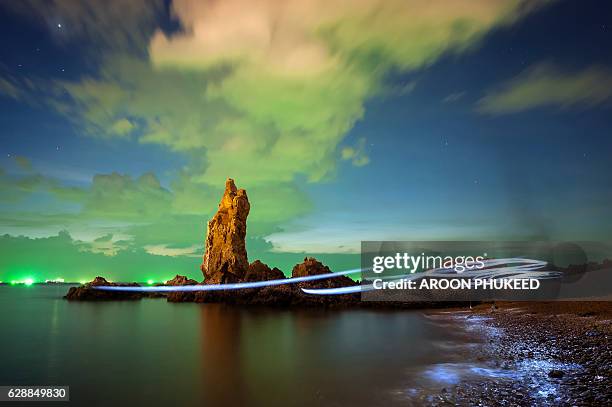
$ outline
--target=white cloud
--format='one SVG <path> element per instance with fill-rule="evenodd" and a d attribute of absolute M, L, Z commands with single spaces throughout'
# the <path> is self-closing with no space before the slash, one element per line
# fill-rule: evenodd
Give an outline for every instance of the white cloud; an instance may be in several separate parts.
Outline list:
<path fill-rule="evenodd" d="M 491 91 L 477 103 L 478 112 L 490 114 L 501 114 L 514 113 L 534 108 L 548 106 L 564 108 L 575 107 L 593 107 L 609 102 L 612 98 L 612 72 L 604 67 L 592 66 L 582 70 L 572 72 L 564 71 L 550 64 L 542 63 L 529 68 L 497 89 Z"/>
<path fill-rule="evenodd" d="M 149 254 L 160 256 L 166 256 L 175 257 L 179 256 L 196 257 L 200 257 L 202 254 L 202 247 L 199 245 L 192 245 L 194 246 L 180 248 L 172 247 L 168 244 L 158 244 L 156 245 L 148 245 L 144 246 L 145 251 Z"/>

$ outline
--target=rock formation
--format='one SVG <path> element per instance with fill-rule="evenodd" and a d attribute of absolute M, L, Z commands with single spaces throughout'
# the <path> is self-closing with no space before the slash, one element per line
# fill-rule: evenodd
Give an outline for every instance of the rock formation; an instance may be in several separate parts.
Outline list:
<path fill-rule="evenodd" d="M 319 275 L 332 273 L 332 271 L 326 266 L 314 258 L 310 257 L 306 257 L 303 262 L 294 266 L 292 270 L 292 278 Z M 356 285 L 354 281 L 348 277 L 344 276 L 338 276 L 332 278 L 299 283 L 297 284 L 301 288 L 335 288 Z"/>
<path fill-rule="evenodd" d="M 303 262 L 294 266 L 292 270 L 292 278 L 326 274 L 331 273 L 331 270 L 326 266 L 312 257 L 306 257 Z"/>
<path fill-rule="evenodd" d="M 249 265 L 249 268 L 244 277 L 242 281 L 248 282 L 263 281 L 279 279 L 284 279 L 285 277 L 283 272 L 277 268 L 270 269 L 270 267 L 259 260 L 257 260 Z"/>
<path fill-rule="evenodd" d="M 177 275 L 172 279 L 167 281 L 163 284 L 159 285 L 172 286 L 194 285 L 198 285 L 198 282 L 192 279 L 189 279 L 185 276 Z"/>
<path fill-rule="evenodd" d="M 250 208 L 248 198 L 245 190 L 236 188 L 233 178 L 228 178 L 226 182 L 225 191 L 215 215 L 208 223 L 204 257 L 201 269 L 204 275 L 206 284 L 217 284 L 238 282 L 242 280 L 249 267 L 245 243 L 246 233 L 246 223 Z"/>
<path fill-rule="evenodd" d="M 246 223 L 250 208 L 246 190 L 237 189 L 232 179 L 227 179 L 224 194 L 218 207 L 218 211 L 208 223 L 205 251 L 201 268 L 205 278 L 204 284 L 218 284 L 244 282 L 254 282 L 285 279 L 284 273 L 277 268 L 272 268 L 257 259 L 249 265 L 246 248 Z M 323 279 L 292 284 L 229 290 L 197 291 L 181 291 L 166 293 L 117 292 L 96 290 L 92 288 L 98 285 L 116 285 L 99 276 L 92 282 L 80 287 L 72 287 L 65 298 L 80 300 L 111 299 L 139 299 L 145 297 L 167 297 L 169 302 L 220 302 L 238 304 L 255 304 L 281 306 L 299 305 L 316 306 L 357 305 L 360 298 L 359 294 L 352 294 L 336 296 L 321 296 L 305 294 L 301 288 L 332 288 L 356 285 L 354 281 L 345 276 L 338 276 Z M 294 266 L 292 272 L 292 278 L 332 273 L 330 269 L 314 258 L 308 257 L 301 263 Z M 162 285 L 176 286 L 197 284 L 197 281 L 178 275 Z"/>
<path fill-rule="evenodd" d="M 138 300 L 144 297 L 143 293 L 137 292 L 128 292 L 106 291 L 92 289 L 96 286 L 121 286 L 138 287 L 139 285 L 135 283 L 125 284 L 120 284 L 109 282 L 103 277 L 98 276 L 93 281 L 78 287 L 70 287 L 68 292 L 64 298 L 71 300 L 87 301 L 94 300 Z"/>

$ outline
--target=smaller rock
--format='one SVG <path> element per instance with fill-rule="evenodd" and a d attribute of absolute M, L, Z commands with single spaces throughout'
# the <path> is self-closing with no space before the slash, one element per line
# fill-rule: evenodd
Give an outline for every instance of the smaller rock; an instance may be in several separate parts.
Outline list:
<path fill-rule="evenodd" d="M 250 264 L 244 278 L 244 282 L 249 282 L 266 281 L 280 279 L 284 279 L 285 277 L 284 273 L 276 267 L 272 269 L 267 265 L 259 260 L 257 260 Z"/>
<path fill-rule="evenodd" d="M 194 292 L 170 292 L 165 294 L 168 302 L 192 302 L 194 299 Z M 195 285 L 200 284 L 195 280 L 186 278 L 186 276 L 176 275 L 173 279 L 166 281 L 165 286 L 178 286 Z"/>
<path fill-rule="evenodd" d="M 113 283 L 109 283 L 104 277 L 98 276 L 94 278 L 94 280 L 89 283 L 86 283 L 85 286 L 89 285 L 90 286 L 103 286 L 116 285 Z"/>
<path fill-rule="evenodd" d="M 302 263 L 295 265 L 292 271 L 292 278 L 312 276 L 332 273 L 330 269 L 319 261 L 311 257 L 306 257 Z M 336 288 L 356 285 L 358 284 L 348 277 L 339 275 L 339 276 L 332 277 L 325 279 L 303 282 L 296 284 L 300 288 Z"/>
<path fill-rule="evenodd" d="M 137 292 L 105 291 L 92 288 L 98 286 L 113 286 L 138 287 L 139 285 L 135 283 L 125 284 L 120 284 L 107 281 L 104 277 L 97 276 L 94 280 L 78 287 L 70 287 L 68 292 L 64 298 L 68 300 L 85 301 L 108 300 L 138 300 L 144 297 L 143 293 Z"/>
<path fill-rule="evenodd" d="M 313 257 L 306 257 L 302 263 L 295 265 L 292 271 L 292 278 L 302 277 L 325 274 L 331 273 L 331 270 Z"/>
<path fill-rule="evenodd" d="M 553 369 L 548 374 L 549 377 L 552 378 L 561 378 L 563 377 L 565 373 L 561 370 Z"/>
<path fill-rule="evenodd" d="M 177 286 L 192 285 L 196 285 L 199 283 L 198 282 L 192 279 L 187 278 L 186 276 L 176 275 L 173 279 L 166 281 L 164 285 L 167 286 Z"/>

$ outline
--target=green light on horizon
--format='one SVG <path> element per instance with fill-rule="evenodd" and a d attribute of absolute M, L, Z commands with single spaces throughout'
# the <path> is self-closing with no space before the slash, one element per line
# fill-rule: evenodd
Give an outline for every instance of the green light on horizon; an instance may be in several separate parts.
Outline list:
<path fill-rule="evenodd" d="M 147 280 L 147 284 L 150 285 L 154 284 L 154 281 L 152 280 Z"/>
<path fill-rule="evenodd" d="M 31 286 L 34 282 L 35 281 L 31 278 L 27 278 L 22 282 L 27 286 Z"/>

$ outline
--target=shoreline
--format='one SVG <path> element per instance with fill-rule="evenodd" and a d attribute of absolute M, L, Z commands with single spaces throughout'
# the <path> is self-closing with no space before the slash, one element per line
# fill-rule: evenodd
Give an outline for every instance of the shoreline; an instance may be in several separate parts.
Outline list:
<path fill-rule="evenodd" d="M 612 405 L 612 302 L 504 302 L 493 304 L 480 304 L 471 309 L 457 308 L 443 313 L 432 311 L 432 315 L 442 315 L 461 324 L 483 341 L 473 355 L 473 362 L 483 364 L 482 375 L 476 380 L 465 380 L 453 386 L 442 387 L 439 394 L 430 396 L 429 401 L 434 405 L 553 405 L 557 406 L 574 405 Z"/>

